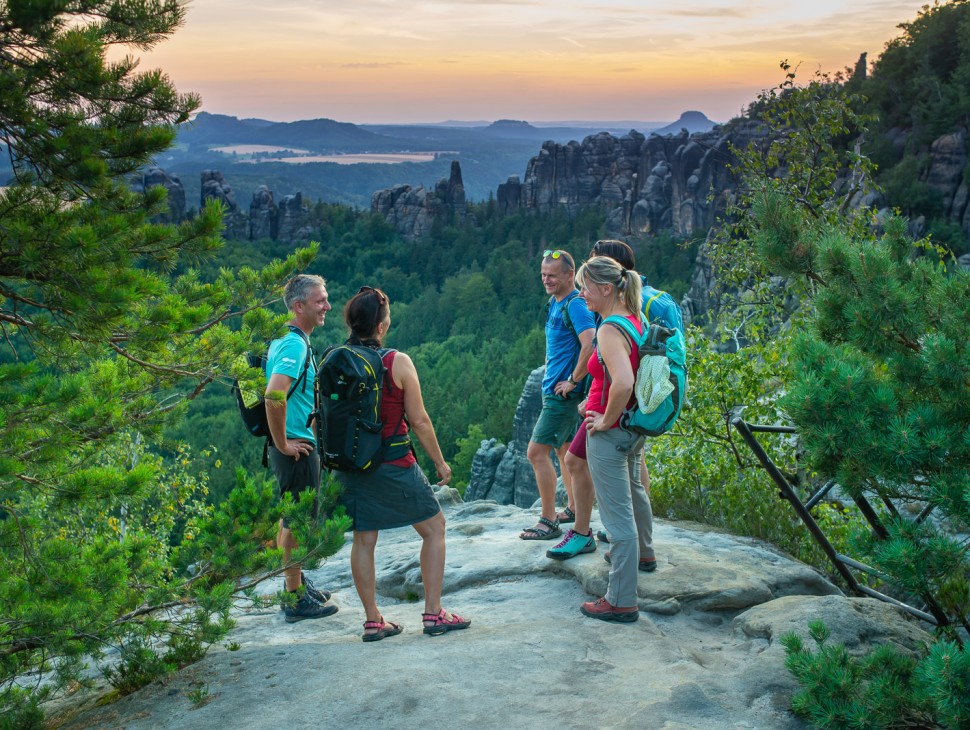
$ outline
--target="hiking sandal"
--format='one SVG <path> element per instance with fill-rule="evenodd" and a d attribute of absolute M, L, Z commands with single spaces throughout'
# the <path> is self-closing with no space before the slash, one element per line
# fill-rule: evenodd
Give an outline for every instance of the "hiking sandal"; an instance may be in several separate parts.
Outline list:
<path fill-rule="evenodd" d="M 364 626 L 365 632 L 362 636 L 363 642 L 370 642 L 379 641 L 387 637 L 398 635 L 403 631 L 403 627 L 392 622 L 386 622 L 382 616 L 379 621 L 365 621 Z M 365 633 L 369 629 L 378 629 L 373 633 Z"/>
<path fill-rule="evenodd" d="M 561 512 L 557 512 L 556 519 L 561 524 L 569 524 L 575 522 L 575 512 L 567 506 Z"/>
<path fill-rule="evenodd" d="M 562 535 L 558 520 L 554 521 L 544 517 L 540 517 L 536 526 L 534 527 L 525 528 L 519 536 L 522 540 L 548 540 L 556 538 Z M 546 526 L 548 530 L 541 529 L 540 525 Z"/>
<path fill-rule="evenodd" d="M 422 613 L 422 622 L 426 624 L 431 623 L 431 625 L 425 625 L 423 631 L 426 635 L 436 636 L 454 630 L 465 629 L 471 625 L 471 620 L 462 617 L 456 614 L 452 613 L 450 619 L 446 617 L 446 611 L 442 608 L 437 614 L 427 613 Z"/>

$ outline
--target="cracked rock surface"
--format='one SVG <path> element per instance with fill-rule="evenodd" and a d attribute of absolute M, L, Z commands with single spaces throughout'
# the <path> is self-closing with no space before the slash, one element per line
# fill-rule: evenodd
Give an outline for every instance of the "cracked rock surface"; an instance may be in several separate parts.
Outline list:
<path fill-rule="evenodd" d="M 503 728 L 534 722 L 561 728 L 807 728 L 787 710 L 796 685 L 783 666 L 784 652 L 777 638 L 790 629 L 808 636 L 807 622 L 820 617 L 851 651 L 861 651 L 871 644 L 892 641 L 913 649 L 928 638 L 922 627 L 891 606 L 871 599 L 847 598 L 814 570 L 757 541 L 723 534 L 700 525 L 656 521 L 654 538 L 659 564 L 655 573 L 639 573 L 639 622 L 619 625 L 583 617 L 578 606 L 604 593 L 610 568 L 603 558 L 606 546 L 564 562 L 547 559 L 544 552 L 557 541 L 521 541 L 516 535 L 536 520 L 532 511 L 485 501 L 462 503 L 453 489 L 438 491 L 449 524 L 443 606 L 473 620 L 471 628 L 432 638 L 421 633 L 423 598 L 418 559 L 420 540 L 411 527 L 381 532 L 376 551 L 379 604 L 386 619 L 404 625 L 403 634 L 365 645 L 360 639 L 364 614 L 352 583 L 349 564 L 350 542 L 310 574 L 316 585 L 332 591 L 341 611 L 330 617 L 286 625 L 279 610 L 241 611 L 226 643 L 239 644 L 235 652 L 215 646 L 204 660 L 109 705 L 77 709 L 62 727 L 147 729 L 368 728 Z M 190 693 L 205 683 L 208 699 L 196 706 Z M 262 584 L 268 594 L 278 589 L 278 580 Z"/>

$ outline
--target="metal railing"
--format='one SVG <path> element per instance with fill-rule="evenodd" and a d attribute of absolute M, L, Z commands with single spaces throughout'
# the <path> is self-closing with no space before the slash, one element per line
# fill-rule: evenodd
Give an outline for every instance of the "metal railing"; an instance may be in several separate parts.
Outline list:
<path fill-rule="evenodd" d="M 789 502 L 796 513 L 851 591 L 858 595 L 872 597 L 893 605 L 925 621 L 940 627 L 949 626 L 953 623 L 932 595 L 923 592 L 917 596 L 923 603 L 923 608 L 918 608 L 880 592 L 860 582 L 855 575 L 857 571 L 876 577 L 884 582 L 891 583 L 891 579 L 883 573 L 851 557 L 839 553 L 830 542 L 812 515 L 811 510 L 821 502 L 835 486 L 834 482 L 827 483 L 804 503 L 784 475 L 772 461 L 754 434 L 759 433 L 777 433 L 796 434 L 796 428 L 784 426 L 755 425 L 747 423 L 738 414 L 733 414 L 728 421 L 735 428 L 780 490 L 780 496 Z M 878 538 L 884 538 L 889 534 L 872 505 L 863 495 L 851 498 Z M 890 513 L 899 515 L 896 508 L 889 500 L 882 500 Z M 916 519 L 920 521 L 925 520 L 933 508 L 928 506 Z M 964 628 L 970 631 L 970 625 L 963 621 Z"/>

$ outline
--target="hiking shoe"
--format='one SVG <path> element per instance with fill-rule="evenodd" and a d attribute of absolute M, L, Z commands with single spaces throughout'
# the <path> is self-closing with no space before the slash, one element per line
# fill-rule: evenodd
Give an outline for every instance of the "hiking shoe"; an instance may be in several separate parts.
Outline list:
<path fill-rule="evenodd" d="M 301 580 L 306 589 L 306 593 L 315 600 L 322 604 L 328 602 L 332 596 L 331 592 L 317 589 L 304 572 L 301 571 Z"/>
<path fill-rule="evenodd" d="M 546 552 L 547 557 L 558 560 L 566 560 L 580 554 L 586 553 L 595 552 L 596 548 L 595 540 L 589 535 L 584 535 L 569 528 L 562 541 Z"/>
<path fill-rule="evenodd" d="M 657 560 L 640 559 L 638 566 L 639 571 L 648 573 L 653 572 L 657 569 Z M 604 554 L 604 558 L 607 563 L 611 563 L 610 551 L 609 551 Z"/>
<path fill-rule="evenodd" d="M 596 538 L 600 541 L 605 543 L 609 543 L 609 538 L 607 534 L 604 530 L 599 530 L 596 534 Z"/>
<path fill-rule="evenodd" d="M 306 593 L 292 606 L 284 607 L 285 622 L 289 623 L 293 623 L 307 619 L 313 619 L 325 617 L 333 614 L 338 611 L 338 607 L 334 604 L 321 604 Z"/>
<path fill-rule="evenodd" d="M 639 616 L 638 606 L 628 607 L 624 608 L 613 606 L 603 597 L 595 601 L 582 603 L 580 610 L 584 615 L 606 621 L 621 622 L 634 622 L 638 620 Z"/>

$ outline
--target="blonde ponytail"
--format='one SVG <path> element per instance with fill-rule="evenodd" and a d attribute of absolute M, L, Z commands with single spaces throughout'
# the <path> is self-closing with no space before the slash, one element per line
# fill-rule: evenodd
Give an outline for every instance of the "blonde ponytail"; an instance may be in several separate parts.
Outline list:
<path fill-rule="evenodd" d="M 639 313 L 641 308 L 642 283 L 639 274 L 634 270 L 625 268 L 613 258 L 605 256 L 594 256 L 581 266 L 576 276 L 577 283 L 581 288 L 586 281 L 601 285 L 612 285 L 626 308 L 632 313 Z"/>

